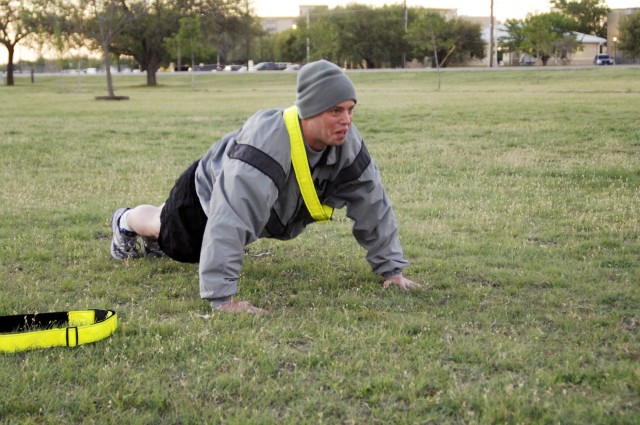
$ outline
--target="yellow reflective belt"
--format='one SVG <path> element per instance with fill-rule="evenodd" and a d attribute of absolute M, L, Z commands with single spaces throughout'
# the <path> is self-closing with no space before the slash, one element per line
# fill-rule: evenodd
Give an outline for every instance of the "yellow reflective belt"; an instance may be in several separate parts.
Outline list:
<path fill-rule="evenodd" d="M 292 162 L 297 180 L 303 199 L 308 210 L 314 220 L 322 222 L 330 221 L 333 213 L 333 207 L 321 204 L 314 186 L 305 149 L 304 142 L 298 119 L 298 111 L 296 106 L 291 106 L 284 111 L 284 119 L 290 138 Z"/>
<path fill-rule="evenodd" d="M 99 341 L 111 335 L 117 327 L 117 314 L 112 310 L 84 310 L 65 312 L 32 314 L 9 316 L 0 316 L 0 352 L 14 352 L 28 350 L 36 348 L 46 348 L 56 346 L 65 346 L 74 347 L 78 345 Z M 68 326 L 54 328 L 63 324 Z M 37 328 L 46 328 L 41 330 Z"/>

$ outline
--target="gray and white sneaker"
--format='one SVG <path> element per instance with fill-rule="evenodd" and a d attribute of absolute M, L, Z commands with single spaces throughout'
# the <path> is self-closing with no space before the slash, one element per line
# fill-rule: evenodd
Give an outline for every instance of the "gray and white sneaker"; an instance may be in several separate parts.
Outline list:
<path fill-rule="evenodd" d="M 159 258 L 166 257 L 166 255 L 161 249 L 158 243 L 157 239 L 146 237 L 141 237 L 142 241 L 142 252 L 145 256 L 149 256 Z"/>
<path fill-rule="evenodd" d="M 140 258 L 140 254 L 138 250 L 138 245 L 137 236 L 134 232 L 122 231 L 119 226 L 119 220 L 123 213 L 129 209 L 127 208 L 121 208 L 116 210 L 112 216 L 111 221 L 112 232 L 113 234 L 111 245 L 111 254 L 114 259 Z"/>

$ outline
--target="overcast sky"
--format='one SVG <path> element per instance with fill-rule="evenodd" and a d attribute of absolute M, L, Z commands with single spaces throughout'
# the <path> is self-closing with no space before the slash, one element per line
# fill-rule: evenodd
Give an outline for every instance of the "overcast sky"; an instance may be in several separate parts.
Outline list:
<path fill-rule="evenodd" d="M 253 0 L 254 9 L 258 16 L 298 16 L 300 5 L 326 5 L 330 7 L 343 6 L 353 3 L 363 4 L 378 7 L 384 5 L 403 4 L 403 0 L 277 0 Z M 526 17 L 527 13 L 544 13 L 550 11 L 550 2 L 546 0 L 494 0 L 494 14 L 498 20 L 504 21 L 509 18 L 516 18 L 521 19 Z M 458 15 L 475 16 L 490 16 L 490 0 L 407 0 L 407 6 L 412 7 L 420 6 L 438 8 L 452 8 L 458 10 Z M 611 8 L 640 7 L 640 0 L 609 0 L 605 3 Z"/>

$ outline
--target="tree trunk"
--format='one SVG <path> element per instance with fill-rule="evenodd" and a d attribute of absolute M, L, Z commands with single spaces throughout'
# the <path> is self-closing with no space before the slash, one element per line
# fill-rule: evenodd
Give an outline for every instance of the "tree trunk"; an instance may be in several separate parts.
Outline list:
<path fill-rule="evenodd" d="M 111 72 L 111 66 L 109 49 L 108 44 L 104 43 L 103 46 L 104 61 L 105 72 L 106 70 L 107 85 L 108 97 L 115 97 L 113 86 L 113 82 Z"/>
<path fill-rule="evenodd" d="M 195 63 L 194 58 L 193 49 L 192 47 L 191 60 L 191 69 L 190 74 L 191 72 L 191 86 L 192 92 L 195 88 Z"/>
<path fill-rule="evenodd" d="M 449 57 L 453 52 L 456 48 L 456 45 L 454 44 L 451 49 L 447 52 L 446 56 L 442 60 L 439 66 L 442 67 L 447 67 L 447 61 Z"/>
<path fill-rule="evenodd" d="M 8 54 L 7 72 L 6 79 L 6 85 L 9 86 L 14 86 L 14 62 L 13 64 L 14 56 L 14 45 L 9 45 L 11 46 L 7 46 Z"/>
<path fill-rule="evenodd" d="M 147 86 L 156 86 L 157 84 L 156 75 L 156 71 L 152 71 L 149 67 L 147 70 L 146 78 L 147 82 Z"/>
<path fill-rule="evenodd" d="M 149 59 L 146 67 L 146 71 L 147 75 L 146 77 L 148 86 L 157 86 L 157 79 L 156 75 L 158 70 L 160 67 L 160 60 L 154 56 Z"/>
<path fill-rule="evenodd" d="M 177 67 L 176 71 L 182 71 L 182 65 L 181 48 L 179 44 L 178 43 L 177 52 Z"/>

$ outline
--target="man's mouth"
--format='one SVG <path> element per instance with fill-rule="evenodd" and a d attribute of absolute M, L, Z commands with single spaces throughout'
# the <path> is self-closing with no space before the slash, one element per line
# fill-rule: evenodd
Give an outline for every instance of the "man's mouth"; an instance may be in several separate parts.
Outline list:
<path fill-rule="evenodd" d="M 336 135 L 337 136 L 341 138 L 345 138 L 347 133 L 347 132 L 346 128 L 345 130 L 340 130 L 335 133 Z"/>

